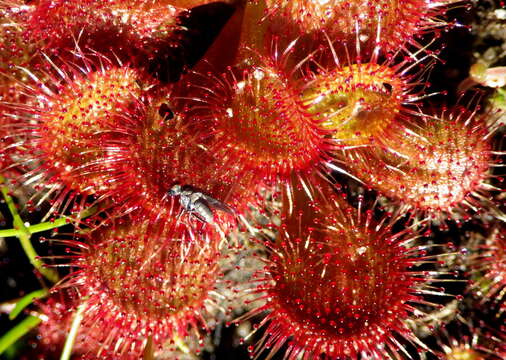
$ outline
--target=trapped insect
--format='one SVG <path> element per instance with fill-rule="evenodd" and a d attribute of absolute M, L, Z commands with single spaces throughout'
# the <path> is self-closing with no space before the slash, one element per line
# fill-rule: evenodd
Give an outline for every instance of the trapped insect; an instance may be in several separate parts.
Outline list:
<path fill-rule="evenodd" d="M 214 223 L 214 217 L 213 208 L 231 214 L 235 214 L 234 209 L 218 200 L 188 185 L 182 186 L 176 183 L 168 192 L 168 196 L 174 197 L 179 195 L 179 202 L 183 209 L 195 216 L 196 218 L 205 223 Z"/>

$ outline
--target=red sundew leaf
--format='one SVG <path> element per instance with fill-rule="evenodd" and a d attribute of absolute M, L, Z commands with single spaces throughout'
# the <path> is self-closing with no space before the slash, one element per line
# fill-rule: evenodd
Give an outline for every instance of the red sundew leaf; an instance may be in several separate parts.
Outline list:
<path fill-rule="evenodd" d="M 257 57 L 257 66 L 243 70 L 235 68 L 225 72 L 220 78 L 204 75 L 205 85 L 193 88 L 196 110 L 192 113 L 195 126 L 211 130 L 207 147 L 211 153 L 221 161 L 221 172 L 231 181 L 238 181 L 251 184 L 250 188 L 260 185 L 289 182 L 293 174 L 306 174 L 317 170 L 328 159 L 327 151 L 332 147 L 325 135 L 329 133 L 319 126 L 319 120 L 311 116 L 300 101 L 295 87 L 289 83 L 290 72 L 283 68 L 283 59 Z"/>
<path fill-rule="evenodd" d="M 171 2 L 164 2 L 116 0 L 106 2 L 93 0 L 79 1 L 50 1 L 42 0 L 32 7 L 28 21 L 27 37 L 34 41 L 41 41 L 46 51 L 65 56 L 65 51 L 74 49 L 76 42 L 83 48 L 90 48 L 105 54 L 114 54 L 121 59 L 128 60 L 137 53 L 142 52 L 144 46 L 152 45 L 158 41 L 164 42 L 177 27 L 177 16 L 186 9 L 173 6 Z"/>
<path fill-rule="evenodd" d="M 417 235 L 411 226 L 397 232 L 392 230 L 394 219 L 384 219 L 378 223 L 372 218 L 372 211 L 351 208 L 339 197 L 320 187 L 321 194 L 313 194 L 315 200 L 311 201 L 302 193 L 294 198 L 294 211 L 283 219 L 276 240 L 269 247 L 271 257 L 266 262 L 266 272 L 260 275 L 257 291 L 263 304 L 249 314 L 247 318 L 269 312 L 261 324 L 266 327 L 265 334 L 259 341 L 254 351 L 256 355 L 264 351 L 274 354 L 287 344 L 285 357 L 291 360 L 303 356 L 307 358 L 318 358 L 323 355 L 328 359 L 338 359 L 346 357 L 357 359 L 364 355 L 379 359 L 403 351 L 401 347 L 407 342 L 421 344 L 405 321 L 411 319 L 421 311 L 415 304 L 431 304 L 423 300 L 424 289 L 432 289 L 431 281 L 412 268 L 416 264 L 426 262 L 422 251 L 412 244 Z"/>
<path fill-rule="evenodd" d="M 327 37 L 338 43 L 356 44 L 361 48 L 362 54 L 369 53 L 378 45 L 384 52 L 396 52 L 407 43 L 419 46 L 415 38 L 448 25 L 442 18 L 450 1 L 433 0 L 429 1 L 419 0 L 394 1 L 388 0 L 371 1 L 363 0 L 338 0 L 322 1 L 290 0 L 266 0 L 271 32 L 279 36 L 293 39 L 298 36 L 306 36 L 319 44 L 325 46 Z"/>
<path fill-rule="evenodd" d="M 216 233 L 207 232 L 198 238 L 183 226 L 168 226 L 158 227 L 147 222 L 140 223 L 135 221 L 96 230 L 86 235 L 88 245 L 77 243 L 81 252 L 80 256 L 69 257 L 70 266 L 78 270 L 58 288 L 76 287 L 82 298 L 86 299 L 81 327 L 84 329 L 80 336 L 85 337 L 87 346 L 99 356 L 111 356 L 123 359 L 138 358 L 146 346 L 146 339 L 151 337 L 155 351 L 170 339 L 199 333 L 200 329 L 206 326 L 206 317 L 217 302 L 213 295 L 221 275 L 218 263 L 220 259 L 219 245 L 220 239 Z"/>
<path fill-rule="evenodd" d="M 115 65 L 100 54 L 90 59 L 82 54 L 75 59 L 76 65 L 65 64 L 59 67 L 49 59 L 45 59 L 54 70 L 41 79 L 26 68 L 25 72 L 32 78 L 24 84 L 19 83 L 29 101 L 7 104 L 10 116 L 3 118 L 9 137 L 17 144 L 7 150 L 17 159 L 14 165 L 25 173 L 13 179 L 23 184 L 32 184 L 41 199 L 53 195 L 53 207 L 48 213 L 62 210 L 74 200 L 76 194 L 100 195 L 111 191 L 115 184 L 105 181 L 102 174 L 110 167 L 104 160 L 113 149 L 104 147 L 105 139 L 121 137 L 116 131 L 117 125 L 113 121 L 122 121 L 118 116 L 137 103 L 146 94 L 144 84 L 156 84 L 156 82 L 141 72 L 125 66 Z M 80 211 L 86 206 L 82 203 L 72 211 Z"/>
<path fill-rule="evenodd" d="M 443 220 L 447 217 L 458 217 L 472 208 L 481 211 L 496 208 L 490 196 L 491 187 L 487 184 L 491 177 L 490 168 L 498 160 L 494 159 L 490 135 L 494 130 L 487 127 L 487 119 L 491 114 L 480 115 L 460 107 L 448 111 L 444 111 L 440 116 L 432 116 L 421 114 L 418 124 L 414 122 L 403 130 L 397 131 L 387 138 L 387 145 L 347 151 L 346 167 L 355 176 L 392 199 L 399 201 L 415 211 L 426 214 L 433 218 Z"/>
<path fill-rule="evenodd" d="M 402 127 L 417 97 L 412 91 L 417 82 L 413 76 L 402 75 L 404 67 L 412 66 L 412 62 L 401 64 L 379 64 L 373 62 L 337 66 L 337 68 L 315 74 L 309 78 L 308 84 L 303 86 L 302 98 L 310 113 L 322 120 L 322 126 L 332 131 L 332 135 L 340 147 L 357 146 L 373 143 L 382 143 L 390 136 L 390 132 L 397 127 Z"/>

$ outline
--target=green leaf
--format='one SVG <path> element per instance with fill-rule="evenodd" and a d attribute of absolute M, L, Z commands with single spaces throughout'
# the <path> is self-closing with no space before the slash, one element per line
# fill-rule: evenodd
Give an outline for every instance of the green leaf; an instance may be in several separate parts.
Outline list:
<path fill-rule="evenodd" d="M 59 275 L 54 269 L 46 268 L 44 263 L 39 258 L 30 240 L 31 235 L 20 216 L 17 210 L 16 205 L 9 194 L 9 190 L 7 186 L 5 186 L 5 179 L 0 175 L 0 183 L 3 184 L 0 189 L 10 212 L 13 218 L 13 222 L 14 228 L 19 230 L 18 238 L 25 253 L 33 266 L 44 276 L 55 284 L 59 279 Z"/>
<path fill-rule="evenodd" d="M 93 215 L 97 212 L 98 208 L 99 207 L 95 206 L 90 208 L 86 209 L 82 212 L 73 216 L 64 216 L 55 220 L 37 224 L 28 227 L 28 231 L 33 234 L 54 229 L 67 225 L 71 224 L 76 221 L 84 219 Z"/>
<path fill-rule="evenodd" d="M 41 319 L 37 317 L 33 316 L 28 316 L 2 336 L 0 338 L 0 355 L 5 351 L 18 340 L 25 335 L 32 329 L 38 325 L 41 321 Z"/>
<path fill-rule="evenodd" d="M 67 336 L 61 356 L 59 360 L 69 360 L 71 356 L 72 350 L 75 340 L 77 336 L 80 325 L 83 318 L 83 313 L 87 306 L 86 302 L 83 302 L 77 309 L 74 315 L 69 333 Z"/>
<path fill-rule="evenodd" d="M 26 307 L 32 303 L 34 299 L 37 299 L 42 298 L 48 295 L 49 291 L 46 289 L 41 289 L 32 292 L 26 295 L 19 300 L 16 304 L 15 308 L 10 312 L 9 317 L 10 320 L 14 320 Z"/>
<path fill-rule="evenodd" d="M 19 230 L 15 229 L 4 229 L 0 230 L 0 236 L 1 238 L 12 237 L 17 237 L 19 234 L 20 233 Z"/>
<path fill-rule="evenodd" d="M 33 234 L 46 231 L 51 230 L 67 225 L 71 224 L 79 219 L 84 219 L 95 214 L 99 208 L 95 206 L 87 209 L 73 217 L 69 216 L 64 216 L 55 220 L 37 224 L 31 225 L 27 228 L 28 232 L 33 235 Z M 22 232 L 21 230 L 12 228 L 13 229 L 4 229 L 0 230 L 0 237 L 18 237 Z"/>

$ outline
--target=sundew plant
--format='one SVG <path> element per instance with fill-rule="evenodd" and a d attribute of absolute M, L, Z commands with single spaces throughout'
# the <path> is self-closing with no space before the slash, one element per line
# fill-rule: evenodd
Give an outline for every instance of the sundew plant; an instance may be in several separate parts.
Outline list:
<path fill-rule="evenodd" d="M 11 359 L 134 359 L 435 360 L 498 360 L 506 358 L 506 226 L 504 179 L 506 84 L 506 5 L 499 0 L 0 0 L 0 289 L 0 358 Z"/>

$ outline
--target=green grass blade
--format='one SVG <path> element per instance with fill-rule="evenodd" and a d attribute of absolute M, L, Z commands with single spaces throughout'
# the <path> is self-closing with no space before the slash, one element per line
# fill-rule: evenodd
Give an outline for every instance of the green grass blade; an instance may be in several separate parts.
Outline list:
<path fill-rule="evenodd" d="M 16 229 L 4 229 L 0 230 L 0 238 L 13 237 L 17 237 L 20 233 L 20 231 Z"/>
<path fill-rule="evenodd" d="M 78 333 L 79 328 L 83 317 L 83 313 L 86 307 L 86 302 L 83 302 L 77 309 L 74 315 L 69 333 L 67 336 L 61 356 L 59 360 L 69 360 L 71 355 L 73 346 Z"/>
<path fill-rule="evenodd" d="M 34 299 L 37 299 L 42 298 L 48 295 L 49 294 L 49 290 L 45 289 L 41 289 L 32 292 L 26 295 L 19 300 L 13 310 L 10 312 L 9 317 L 10 320 L 14 320 L 26 307 L 32 303 Z"/>
<path fill-rule="evenodd" d="M 98 211 L 98 207 L 94 206 L 85 210 L 81 213 L 74 217 L 70 216 L 64 216 L 53 221 L 50 221 L 38 224 L 32 225 L 28 227 L 28 231 L 33 234 L 50 230 L 58 228 L 67 225 L 71 224 L 78 219 L 82 219 L 81 220 L 93 215 Z"/>
<path fill-rule="evenodd" d="M 75 217 L 68 216 L 64 216 L 53 221 L 49 221 L 42 223 L 32 225 L 27 228 L 28 232 L 33 235 L 33 234 L 37 233 L 51 230 L 70 224 L 74 221 L 76 221 L 76 218 L 83 219 L 93 215 L 98 211 L 98 207 L 93 207 L 83 211 L 79 216 Z M 6 229 L 0 230 L 0 238 L 7 237 L 18 237 L 21 233 L 20 229 L 16 229 Z"/>
<path fill-rule="evenodd" d="M 41 322 L 40 318 L 33 316 L 28 316 L 2 336 L 0 338 L 0 354 L 6 351 L 9 347 L 35 327 Z"/>
<path fill-rule="evenodd" d="M 0 183 L 2 183 L 1 192 L 5 200 L 9 210 L 13 218 L 13 225 L 15 229 L 19 230 L 18 238 L 24 251 L 32 265 L 44 276 L 53 283 L 56 283 L 59 279 L 58 273 L 53 269 L 46 268 L 44 263 L 39 258 L 30 240 L 31 235 L 21 218 L 18 212 L 15 204 L 11 196 L 10 197 L 8 187 L 4 185 L 4 178 L 0 176 Z"/>

